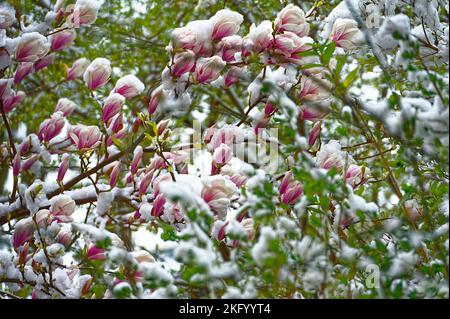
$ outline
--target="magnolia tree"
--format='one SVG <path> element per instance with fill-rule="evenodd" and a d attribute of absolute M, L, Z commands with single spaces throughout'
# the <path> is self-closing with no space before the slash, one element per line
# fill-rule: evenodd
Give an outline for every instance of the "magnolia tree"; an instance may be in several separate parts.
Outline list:
<path fill-rule="evenodd" d="M 175 3 L 138 1 L 60 0 L 56 1 L 8 1 L 0 5 L 0 108 L 2 117 L 0 132 L 0 297 L 11 298 L 448 298 L 448 168 L 449 162 L 448 1 L 305 1 L 296 5 L 272 0 L 262 5 L 251 1 L 200 1 L 196 3 Z"/>

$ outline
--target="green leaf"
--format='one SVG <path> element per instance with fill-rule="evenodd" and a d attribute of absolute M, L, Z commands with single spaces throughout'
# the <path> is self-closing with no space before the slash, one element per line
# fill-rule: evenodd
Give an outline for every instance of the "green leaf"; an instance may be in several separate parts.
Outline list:
<path fill-rule="evenodd" d="M 357 78 L 359 68 L 357 67 L 349 73 L 345 79 L 343 83 L 343 86 L 346 88 L 348 88 Z"/>
<path fill-rule="evenodd" d="M 330 43 L 325 50 L 323 55 L 322 57 L 322 61 L 324 65 L 328 65 L 332 56 L 334 52 L 336 47 L 336 43 L 334 42 L 330 42 Z"/>

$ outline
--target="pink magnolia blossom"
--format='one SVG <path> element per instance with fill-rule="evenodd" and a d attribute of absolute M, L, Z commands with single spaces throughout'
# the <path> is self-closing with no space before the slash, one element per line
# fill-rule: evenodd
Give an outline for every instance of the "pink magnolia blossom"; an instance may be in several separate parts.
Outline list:
<path fill-rule="evenodd" d="M 33 238 L 34 227 L 34 223 L 31 217 L 28 217 L 17 222 L 14 226 L 14 233 L 12 239 L 12 243 L 14 248 L 17 249 L 24 244 L 29 241 Z"/>
<path fill-rule="evenodd" d="M 209 83 L 215 80 L 219 77 L 221 71 L 222 71 L 226 64 L 221 58 L 217 56 L 212 57 L 199 59 L 196 66 L 195 75 L 196 80 L 200 83 Z"/>
<path fill-rule="evenodd" d="M 69 167 L 70 157 L 71 156 L 67 153 L 64 153 L 62 156 L 62 160 L 60 165 L 58 169 L 57 177 L 57 181 L 58 181 L 62 182 L 67 171 Z"/>
<path fill-rule="evenodd" d="M 19 104 L 21 103 L 25 96 L 25 93 L 22 91 L 18 91 L 16 94 L 13 90 L 9 95 L 3 96 L 3 107 L 6 113 L 10 112 L 15 107 Z"/>
<path fill-rule="evenodd" d="M 97 58 L 91 62 L 84 73 L 83 77 L 86 84 L 89 89 L 95 90 L 105 85 L 109 80 L 112 71 L 109 59 L 101 58 Z"/>
<path fill-rule="evenodd" d="M 15 10 L 13 7 L 4 5 L 6 6 L 4 6 L 0 7 L 0 29 L 7 29 L 12 26 L 15 21 L 16 21 L 15 14 Z"/>
<path fill-rule="evenodd" d="M 255 232 L 254 229 L 254 220 L 251 218 L 244 218 L 240 223 L 241 225 L 244 229 L 247 234 L 247 238 L 251 241 L 254 237 Z"/>
<path fill-rule="evenodd" d="M 91 25 L 96 21 L 99 9 L 103 1 L 95 0 L 77 0 L 75 4 L 72 17 L 71 16 L 71 21 L 75 27 L 79 27 L 85 25 Z"/>
<path fill-rule="evenodd" d="M 331 40 L 335 42 L 337 47 L 340 47 L 348 50 L 356 48 L 357 37 L 359 32 L 358 25 L 356 21 L 352 19 L 345 19 L 337 18 L 334 22 L 331 34 L 330 36 Z"/>
<path fill-rule="evenodd" d="M 166 199 L 161 195 L 163 194 L 158 194 L 155 199 L 153 205 L 151 213 L 151 215 L 155 217 L 159 217 L 163 214 L 164 210 L 164 204 L 166 203 Z"/>
<path fill-rule="evenodd" d="M 61 112 L 57 112 L 53 114 L 51 118 L 46 120 L 41 124 L 39 129 L 38 136 L 39 140 L 43 142 L 49 142 L 54 138 L 61 133 L 65 125 L 65 121 L 62 113 Z"/>
<path fill-rule="evenodd" d="M 111 188 L 115 187 L 117 185 L 118 177 L 120 172 L 121 164 L 120 162 L 117 162 L 113 167 L 110 174 L 109 180 L 109 184 Z"/>
<path fill-rule="evenodd" d="M 67 30 L 57 31 L 51 35 L 50 40 L 51 38 L 51 51 L 57 51 L 65 49 L 70 46 L 71 46 L 76 37 L 76 33 L 74 29 L 65 29 Z"/>
<path fill-rule="evenodd" d="M 60 112 L 66 117 L 72 114 L 73 112 L 77 107 L 76 103 L 66 98 L 60 98 L 57 103 L 56 107 L 55 108 L 55 112 Z"/>
<path fill-rule="evenodd" d="M 108 128 L 111 132 L 113 132 L 116 138 L 120 139 L 121 137 L 118 136 L 119 133 L 123 134 L 122 129 L 124 128 L 123 117 L 123 113 L 121 112 L 117 114 L 110 120 L 110 122 Z"/>
<path fill-rule="evenodd" d="M 130 171 L 132 174 L 136 174 L 138 168 L 142 161 L 143 151 L 143 150 L 142 146 L 137 146 L 135 150 L 134 149 L 134 154 L 133 159 L 131 165 Z"/>
<path fill-rule="evenodd" d="M 13 159 L 12 165 L 13 169 L 13 176 L 18 176 L 20 171 L 21 165 L 21 156 L 20 152 L 17 152 Z"/>
<path fill-rule="evenodd" d="M 120 78 L 116 83 L 116 85 L 114 89 L 114 92 L 119 94 L 125 97 L 126 98 L 132 98 L 139 95 L 140 94 L 144 91 L 145 87 L 143 83 L 135 76 L 131 74 L 125 76 Z"/>
<path fill-rule="evenodd" d="M 246 183 L 248 178 L 245 176 L 239 174 L 235 174 L 229 177 L 232 182 L 237 186 L 235 187 L 241 188 Z"/>
<path fill-rule="evenodd" d="M 152 180 L 154 172 L 153 173 L 153 170 L 146 173 L 141 180 L 139 186 L 139 195 L 141 196 L 145 194 L 146 194 L 148 188 Z"/>
<path fill-rule="evenodd" d="M 214 163 L 222 166 L 226 164 L 231 160 L 233 156 L 233 152 L 231 148 L 226 144 L 222 144 L 217 148 L 215 149 L 212 158 L 213 156 L 213 161 Z"/>
<path fill-rule="evenodd" d="M 181 49 L 193 51 L 197 56 L 211 56 L 213 46 L 212 42 L 213 22 L 209 20 L 198 20 L 189 22 L 186 26 L 180 28 L 176 28 L 172 33 L 172 45 L 176 52 Z"/>
<path fill-rule="evenodd" d="M 321 131 L 321 122 L 317 122 L 313 127 L 310 132 L 308 138 L 308 144 L 311 146 L 313 146 L 318 138 L 320 137 Z"/>
<path fill-rule="evenodd" d="M 300 110 L 301 114 L 300 115 L 303 120 L 313 121 L 317 121 L 323 119 L 328 113 L 328 111 L 323 110 L 318 107 L 314 106 L 301 105 Z"/>
<path fill-rule="evenodd" d="M 291 171 L 288 171 L 285 175 L 280 185 L 279 189 L 281 196 L 281 200 L 283 203 L 287 205 L 291 205 L 295 203 L 300 197 L 303 193 L 303 186 L 298 182 L 294 180 L 293 181 L 293 176 Z"/>
<path fill-rule="evenodd" d="M 16 85 L 19 83 L 26 77 L 34 71 L 34 66 L 33 62 L 24 62 L 20 64 L 15 73 L 14 78 L 14 84 Z"/>
<path fill-rule="evenodd" d="M 341 145 L 336 140 L 331 140 L 330 142 L 322 146 L 320 150 L 316 155 L 316 165 L 321 168 L 328 169 L 335 168 L 341 171 L 344 166 L 346 156 L 341 149 Z"/>
<path fill-rule="evenodd" d="M 44 57 L 49 51 L 50 47 L 50 43 L 48 43 L 47 38 L 37 32 L 31 32 L 29 33 L 25 33 L 22 35 L 16 48 L 15 56 L 15 60 L 19 62 L 35 62 Z"/>
<path fill-rule="evenodd" d="M 245 72 L 245 68 L 235 67 L 237 66 L 233 66 L 225 73 L 224 78 L 225 86 L 228 87 L 230 87 L 236 83 L 242 78 L 244 77 Z"/>
<path fill-rule="evenodd" d="M 164 121 L 160 121 L 157 126 L 157 132 L 158 136 L 164 135 L 163 134 L 169 126 L 170 126 L 171 122 L 170 120 L 162 120 Z"/>
<path fill-rule="evenodd" d="M 0 79 L 0 99 L 4 96 L 9 95 L 13 81 L 13 79 Z"/>
<path fill-rule="evenodd" d="M 178 77 L 188 72 L 191 72 L 194 67 L 195 63 L 195 55 L 192 51 L 188 50 L 186 52 L 178 53 L 175 55 L 173 64 L 171 67 L 171 71 L 173 76 Z"/>
<path fill-rule="evenodd" d="M 156 110 L 157 108 L 163 100 L 164 98 L 164 93 L 163 88 L 164 87 L 160 86 L 154 90 L 151 94 L 150 100 L 147 109 L 149 113 L 149 114 L 153 114 Z"/>
<path fill-rule="evenodd" d="M 105 100 L 103 105 L 101 118 L 102 122 L 108 125 L 110 124 L 110 120 L 120 112 L 122 108 L 125 103 L 126 98 L 122 95 L 118 93 L 111 93 Z"/>
<path fill-rule="evenodd" d="M 73 128 L 69 134 L 70 137 L 75 144 L 78 150 L 80 151 L 95 148 L 101 144 L 101 132 L 97 126 L 87 126 L 79 124 Z"/>
<path fill-rule="evenodd" d="M 51 219 L 59 222 L 64 223 L 72 221 L 71 216 L 75 210 L 76 206 L 75 202 L 70 196 L 66 195 L 60 195 L 53 197 L 50 201 L 51 204 L 50 209 L 50 213 L 53 218 Z"/>
<path fill-rule="evenodd" d="M 90 64 L 89 60 L 85 58 L 80 58 L 73 63 L 72 67 L 68 69 L 67 74 L 67 79 L 69 80 L 73 80 L 73 79 L 82 77 L 86 70 Z"/>
<path fill-rule="evenodd" d="M 41 155 L 39 154 L 34 154 L 26 160 L 24 162 L 22 166 L 22 171 L 26 172 L 27 171 L 32 168 L 35 163 L 40 159 Z"/>
<path fill-rule="evenodd" d="M 277 31 L 281 33 L 286 31 L 294 33 L 301 37 L 308 35 L 309 31 L 309 25 L 306 21 L 304 11 L 297 6 L 293 4 L 289 4 L 285 7 L 278 13 L 274 23 Z"/>
<path fill-rule="evenodd" d="M 90 247 L 87 252 L 87 258 L 90 260 L 102 260 L 106 259 L 106 255 L 105 250 L 97 247 L 97 246 L 94 245 Z"/>
<path fill-rule="evenodd" d="M 354 187 L 360 185 L 366 181 L 370 173 L 369 169 L 363 166 L 359 166 L 354 164 L 350 164 L 345 174 L 345 178 L 346 182 Z"/>
<path fill-rule="evenodd" d="M 251 25 L 248 37 L 251 41 L 251 47 L 252 45 L 251 51 L 256 52 L 254 53 L 259 53 L 267 49 L 271 45 L 273 37 L 272 35 L 273 31 L 271 21 L 265 20 L 257 26 L 254 24 Z"/>
<path fill-rule="evenodd" d="M 43 69 L 52 64 L 53 64 L 55 57 L 55 55 L 53 54 L 49 54 L 34 63 L 34 70 L 35 72 Z"/>
<path fill-rule="evenodd" d="M 203 186 L 204 184 L 201 194 L 202 199 L 206 202 L 213 212 L 220 218 L 224 218 L 231 202 L 231 197 L 235 194 L 237 190 L 235 185 L 228 179 L 220 175 L 216 175 L 202 180 Z"/>
<path fill-rule="evenodd" d="M 221 58 L 226 62 L 231 62 L 235 61 L 235 54 L 242 51 L 242 45 L 243 41 L 241 37 L 236 35 L 233 36 L 229 36 L 224 38 L 220 41 L 219 46 L 221 54 Z"/>
<path fill-rule="evenodd" d="M 243 21 L 243 16 L 236 12 L 226 9 L 224 9 L 219 11 L 210 19 L 213 23 L 212 40 L 220 40 L 225 37 L 235 35 L 239 30 L 240 26 Z"/>
<path fill-rule="evenodd" d="M 67 248 L 71 242 L 72 238 L 72 233 L 68 230 L 60 230 L 56 237 L 56 241 L 61 244 L 65 247 Z"/>

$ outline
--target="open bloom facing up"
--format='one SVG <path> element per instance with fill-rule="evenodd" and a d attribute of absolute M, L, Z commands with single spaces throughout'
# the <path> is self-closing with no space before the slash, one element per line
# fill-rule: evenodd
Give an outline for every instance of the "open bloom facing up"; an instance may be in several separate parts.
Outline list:
<path fill-rule="evenodd" d="M 51 50 L 53 51 L 57 51 L 62 50 L 68 47 L 72 44 L 76 37 L 76 33 L 75 30 L 71 29 L 67 29 L 67 30 L 60 31 L 55 33 L 51 35 Z"/>
<path fill-rule="evenodd" d="M 73 127 L 69 135 L 72 140 L 75 144 L 78 150 L 80 151 L 94 148 L 101 144 L 101 132 L 97 126 L 86 126 L 80 124 L 74 127 Z"/>
<path fill-rule="evenodd" d="M 66 98 L 60 98 L 57 103 L 56 107 L 55 108 L 55 112 L 62 112 L 65 117 L 71 115 L 73 112 L 77 107 L 76 103 Z"/>
<path fill-rule="evenodd" d="M 114 92 L 119 94 L 125 97 L 126 98 L 132 98 L 140 94 L 144 91 L 145 87 L 143 83 L 135 76 L 130 74 L 123 77 L 118 80 L 115 87 Z"/>
<path fill-rule="evenodd" d="M 109 60 L 104 58 L 96 58 L 87 68 L 83 76 L 85 82 L 89 89 L 95 90 L 105 85 L 109 80 L 110 76 L 112 72 L 111 66 Z"/>
<path fill-rule="evenodd" d="M 72 67 L 68 69 L 67 74 L 67 79 L 69 80 L 73 80 L 73 79 L 82 77 L 90 63 L 89 59 L 84 58 L 80 58 L 73 63 Z"/>
<path fill-rule="evenodd" d="M 219 40 L 225 37 L 235 35 L 239 30 L 240 26 L 243 21 L 243 16 L 236 12 L 227 9 L 223 9 L 218 11 L 211 19 L 213 23 L 213 27 L 212 38 L 214 40 Z"/>
<path fill-rule="evenodd" d="M 357 36 L 359 32 L 358 25 L 356 21 L 352 19 L 343 19 L 339 18 L 335 20 L 331 34 L 331 40 L 335 42 L 336 46 L 340 47 L 344 49 L 352 49 L 356 47 Z"/>
<path fill-rule="evenodd" d="M 301 37 L 306 36 L 309 32 L 309 25 L 306 21 L 304 11 L 297 6 L 293 4 L 289 4 L 281 10 L 277 15 L 277 17 L 275 20 L 275 27 L 278 32 L 282 32 L 287 31 L 292 32 Z"/>
<path fill-rule="evenodd" d="M 16 48 L 15 57 L 16 61 L 21 62 L 35 62 L 43 57 L 48 53 L 50 48 L 50 44 L 44 36 L 37 32 L 32 32 L 28 33 L 25 33 L 22 35 Z"/>
<path fill-rule="evenodd" d="M 196 79 L 199 83 L 209 83 L 215 80 L 219 77 L 220 73 L 226 64 L 219 56 L 214 56 L 209 58 L 203 58 L 198 61 L 195 73 Z"/>
<path fill-rule="evenodd" d="M 62 113 L 61 112 L 57 112 L 53 114 L 51 118 L 44 121 L 41 125 L 38 134 L 39 140 L 44 142 L 48 142 L 61 133 L 65 125 L 65 121 Z"/>

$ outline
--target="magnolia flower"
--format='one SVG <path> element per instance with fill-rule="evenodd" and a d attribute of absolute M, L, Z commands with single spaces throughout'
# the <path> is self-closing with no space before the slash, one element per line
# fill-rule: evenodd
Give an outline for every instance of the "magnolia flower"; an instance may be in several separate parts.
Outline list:
<path fill-rule="evenodd" d="M 75 144 L 79 151 L 90 149 L 94 148 L 101 144 L 101 132 L 97 126 L 87 126 L 79 124 L 72 129 L 69 135 L 72 140 Z"/>
<path fill-rule="evenodd" d="M 119 160 L 113 167 L 110 174 L 109 180 L 109 184 L 111 188 L 115 187 L 117 183 L 119 174 L 120 172 L 121 164 Z"/>
<path fill-rule="evenodd" d="M 103 105 L 101 118 L 102 122 L 108 125 L 110 124 L 110 120 L 120 112 L 125 102 L 126 98 L 122 95 L 118 93 L 111 93 L 105 100 Z"/>
<path fill-rule="evenodd" d="M 131 165 L 130 171 L 133 175 L 134 174 L 136 173 L 138 168 L 141 163 L 142 159 L 143 151 L 142 145 L 141 147 L 140 145 L 136 147 L 134 151 L 133 158 Z"/>
<path fill-rule="evenodd" d="M 160 86 L 154 90 L 151 94 L 150 100 L 147 109 L 149 113 L 149 114 L 153 114 L 156 110 L 158 106 L 163 101 L 164 97 L 164 95 L 163 86 Z"/>
<path fill-rule="evenodd" d="M 300 89 L 299 90 L 299 97 L 303 100 L 312 101 L 323 100 L 327 98 L 331 95 L 332 86 L 330 82 L 326 80 L 320 75 L 311 75 L 307 77 L 306 76 L 302 77 L 299 84 Z"/>
<path fill-rule="evenodd" d="M 320 137 L 321 131 L 321 122 L 317 122 L 313 127 L 310 132 L 308 138 L 308 144 L 311 146 L 313 146 L 318 138 Z"/>
<path fill-rule="evenodd" d="M 38 133 L 38 137 L 41 142 L 49 142 L 55 137 L 61 133 L 65 125 L 65 121 L 62 113 L 61 112 L 57 112 L 53 114 L 51 118 L 44 121 L 40 126 Z"/>
<path fill-rule="evenodd" d="M 13 159 L 12 165 L 13 171 L 13 176 L 18 176 L 20 171 L 21 163 L 21 154 L 18 152 L 17 152 Z"/>
<path fill-rule="evenodd" d="M 57 240 L 55 241 L 61 244 L 66 248 L 68 247 L 71 242 L 72 236 L 72 235 L 71 231 L 67 230 L 60 230 L 55 239 Z"/>
<path fill-rule="evenodd" d="M 39 154 L 34 154 L 23 163 L 22 167 L 22 171 L 27 171 L 32 168 L 33 165 L 40 159 L 41 155 Z"/>
<path fill-rule="evenodd" d="M 164 198 L 162 194 L 158 194 L 154 200 L 152 209 L 151 214 L 151 215 L 155 217 L 159 217 L 163 214 L 164 210 L 164 204 L 166 203 L 166 199 Z"/>
<path fill-rule="evenodd" d="M 197 56 L 210 56 L 213 48 L 212 41 L 213 23 L 209 20 L 198 20 L 189 22 L 186 26 L 180 28 L 176 28 L 172 33 L 172 46 L 176 51 L 180 49 L 189 50 L 193 51 Z"/>
<path fill-rule="evenodd" d="M 16 86 L 19 83 L 26 77 L 31 73 L 34 71 L 34 66 L 33 62 L 24 62 L 20 64 L 15 73 L 13 82 Z"/>
<path fill-rule="evenodd" d="M 413 199 L 405 201 L 404 205 L 409 218 L 413 221 L 417 221 L 423 218 L 423 211 L 415 199 Z"/>
<path fill-rule="evenodd" d="M 222 39 L 219 44 L 222 59 L 226 62 L 230 62 L 235 61 L 235 54 L 242 51 L 242 44 L 243 40 L 240 36 L 234 35 L 236 36 L 229 36 Z"/>
<path fill-rule="evenodd" d="M 87 258 L 90 260 L 102 260 L 106 259 L 106 257 L 105 250 L 101 249 L 94 245 L 89 248 L 87 252 Z"/>
<path fill-rule="evenodd" d="M 196 66 L 195 75 L 196 80 L 200 83 L 209 83 L 215 80 L 219 77 L 220 73 L 226 64 L 221 58 L 217 56 L 212 57 L 199 59 Z"/>
<path fill-rule="evenodd" d="M 45 56 L 49 52 L 50 46 L 48 42 L 46 37 L 37 32 L 31 32 L 29 33 L 24 33 L 19 40 L 19 42 L 16 48 L 15 57 L 16 61 L 21 62 L 35 62 Z"/>
<path fill-rule="evenodd" d="M 224 78 L 224 82 L 226 87 L 230 87 L 231 86 L 238 82 L 244 75 L 245 73 L 245 68 L 235 67 L 237 66 L 233 66 L 225 73 Z"/>
<path fill-rule="evenodd" d="M 192 51 L 188 50 L 188 51 L 181 53 L 177 53 L 174 58 L 174 62 L 171 67 L 172 76 L 179 77 L 182 75 L 187 72 L 191 72 L 195 64 L 195 55 Z"/>
<path fill-rule="evenodd" d="M 363 166 L 359 166 L 354 164 L 350 164 L 346 172 L 345 177 L 346 182 L 354 187 L 355 187 L 365 182 L 370 174 L 370 170 L 367 168 Z"/>
<path fill-rule="evenodd" d="M 13 109 L 16 106 L 21 103 L 25 96 L 25 94 L 23 91 L 19 91 L 16 93 L 13 91 L 11 91 L 9 95 L 3 96 L 3 107 L 6 113 L 7 113 Z"/>
<path fill-rule="evenodd" d="M 243 142 L 245 138 L 245 132 L 241 128 L 234 126 L 230 126 L 228 127 L 224 127 L 218 130 L 216 129 L 212 130 L 212 136 L 207 146 L 211 149 L 215 149 L 219 147 L 223 143 L 229 146 Z"/>
<path fill-rule="evenodd" d="M 33 221 L 31 217 L 28 217 L 17 222 L 14 226 L 14 233 L 12 239 L 12 243 L 14 248 L 17 249 L 24 244 L 29 241 L 33 238 L 34 226 L 34 225 Z"/>
<path fill-rule="evenodd" d="M 301 118 L 304 120 L 313 121 L 317 121 L 323 119 L 328 113 L 328 111 L 323 110 L 317 107 L 302 105 L 300 108 L 301 114 Z"/>
<path fill-rule="evenodd" d="M 49 54 L 34 63 L 34 71 L 37 71 L 45 68 L 50 65 L 54 62 L 55 56 L 54 54 Z"/>
<path fill-rule="evenodd" d="M 66 195 L 59 195 L 50 199 L 51 206 L 50 207 L 50 215 L 52 216 L 52 220 L 56 220 L 58 222 L 64 223 L 72 221 L 71 216 L 75 210 L 76 206 L 75 202 L 70 196 Z"/>
<path fill-rule="evenodd" d="M 126 98 L 132 98 L 140 94 L 144 91 L 145 87 L 143 83 L 135 76 L 130 74 L 123 77 L 118 80 L 114 89 L 114 92 L 119 94 L 125 97 Z"/>
<path fill-rule="evenodd" d="M 90 25 L 94 23 L 97 19 L 98 11 L 103 1 L 101 0 L 77 0 L 74 7 L 73 11 L 72 22 L 74 26 L 79 27 L 83 25 Z"/>
<path fill-rule="evenodd" d="M 64 153 L 62 156 L 62 161 L 58 169 L 57 177 L 57 181 L 62 182 L 65 175 L 67 171 L 69 166 L 70 156 L 68 153 Z"/>
<path fill-rule="evenodd" d="M 67 79 L 69 80 L 73 80 L 73 79 L 82 77 L 88 67 L 90 63 L 89 59 L 84 58 L 80 58 L 74 62 L 72 66 L 67 72 Z"/>
<path fill-rule="evenodd" d="M 0 79 L 0 100 L 4 95 L 8 95 L 10 93 L 11 89 L 11 88 L 13 81 L 12 79 Z"/>
<path fill-rule="evenodd" d="M 335 168 L 341 170 L 344 166 L 346 157 L 343 151 L 341 151 L 341 146 L 336 140 L 332 140 L 326 144 L 321 147 L 320 151 L 317 152 L 316 157 L 316 165 L 321 168 L 328 169 Z M 351 160 L 350 156 L 348 159 Z"/>
<path fill-rule="evenodd" d="M 16 19 L 15 16 L 15 9 L 9 6 L 3 5 L 0 8 L 0 29 L 7 29 L 12 26 Z"/>
<path fill-rule="evenodd" d="M 236 12 L 226 9 L 219 10 L 210 20 L 214 23 L 213 24 L 212 40 L 219 40 L 223 38 L 228 36 L 235 35 L 239 30 L 240 26 L 243 21 L 243 16 Z"/>
<path fill-rule="evenodd" d="M 68 47 L 72 44 L 76 37 L 76 33 L 75 30 L 71 29 L 65 29 L 67 30 L 57 31 L 51 35 L 51 51 L 57 51 L 62 50 Z"/>
<path fill-rule="evenodd" d="M 139 187 L 139 196 L 146 194 L 148 188 L 152 180 L 154 172 L 151 170 L 144 175 L 140 182 Z"/>
<path fill-rule="evenodd" d="M 285 31 L 293 32 L 294 33 L 301 37 L 306 36 L 309 32 L 309 25 L 306 21 L 304 11 L 297 6 L 289 4 L 278 13 L 274 23 L 275 23 L 275 27 L 277 31 L 281 33 Z"/>
<path fill-rule="evenodd" d="M 291 205 L 295 203 L 300 197 L 303 193 L 303 187 L 299 182 L 292 179 L 292 172 L 288 171 L 285 175 L 280 185 L 279 189 L 281 196 L 281 201 L 285 204 L 287 205 Z"/>
<path fill-rule="evenodd" d="M 254 235 L 254 220 L 251 218 L 245 218 L 247 219 L 243 219 L 240 223 L 242 227 L 243 227 L 247 234 L 247 236 L 249 240 L 253 239 Z"/>
<path fill-rule="evenodd" d="M 247 177 L 239 174 L 235 174 L 229 177 L 232 182 L 237 186 L 235 187 L 241 188 L 247 181 Z"/>
<path fill-rule="evenodd" d="M 269 98 L 268 101 L 266 103 L 264 110 L 264 114 L 268 117 L 272 116 L 277 110 L 277 108 L 272 105 L 269 101 Z"/>
<path fill-rule="evenodd" d="M 335 42 L 337 47 L 340 47 L 344 49 L 352 49 L 356 47 L 357 37 L 359 32 L 358 25 L 356 21 L 351 19 L 345 19 L 337 18 L 334 22 L 331 34 L 330 36 L 331 40 Z"/>
<path fill-rule="evenodd" d="M 260 53 L 266 49 L 271 45 L 273 37 L 272 35 L 273 31 L 271 21 L 266 20 L 262 22 L 256 27 L 255 24 L 251 24 L 250 30 L 248 36 L 252 43 L 252 51 L 256 53 Z"/>
<path fill-rule="evenodd" d="M 172 122 L 168 119 L 166 120 L 160 121 L 157 126 L 157 135 L 160 136 L 164 133 L 167 128 L 171 123 Z"/>
<path fill-rule="evenodd" d="M 202 179 L 203 187 L 201 194 L 202 199 L 206 202 L 213 212 L 218 215 L 219 218 L 224 218 L 231 202 L 231 197 L 235 194 L 237 190 L 235 185 L 228 179 L 223 176 L 219 175 L 213 176 Z"/>
<path fill-rule="evenodd" d="M 96 58 L 87 68 L 83 76 L 85 82 L 89 89 L 94 90 L 103 86 L 108 82 L 112 71 L 109 60 L 104 58 Z"/>
<path fill-rule="evenodd" d="M 231 160 L 233 156 L 233 152 L 231 148 L 226 144 L 222 144 L 217 148 L 216 148 L 213 154 L 213 160 L 214 164 L 221 165 L 221 166 L 225 165 Z"/>
<path fill-rule="evenodd" d="M 66 98 L 60 98 L 57 103 L 56 107 L 55 108 L 55 112 L 60 112 L 66 117 L 72 114 L 73 112 L 77 107 L 76 103 Z"/>

